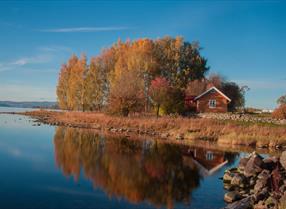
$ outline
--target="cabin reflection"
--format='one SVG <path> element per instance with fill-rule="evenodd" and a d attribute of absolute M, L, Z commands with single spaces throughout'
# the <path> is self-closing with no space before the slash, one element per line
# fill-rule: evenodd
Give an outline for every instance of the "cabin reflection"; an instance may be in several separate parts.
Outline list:
<path fill-rule="evenodd" d="M 224 152 L 212 149 L 208 149 L 200 147 L 184 147 L 183 150 L 183 159 L 185 164 L 191 167 L 195 165 L 203 176 L 209 176 L 220 170 L 222 168 L 227 164 L 233 162 L 234 160 L 238 155 L 237 153 Z"/>
<path fill-rule="evenodd" d="M 185 203 L 187 205 L 191 204 L 191 195 L 193 190 L 199 186 L 201 180 L 205 175 L 201 166 L 206 169 L 211 169 L 220 162 L 225 162 L 225 155 L 219 158 L 219 154 L 215 152 L 205 152 L 199 149 L 187 149 L 179 145 L 159 144 L 153 141 L 139 141 L 122 138 L 102 137 L 90 131 L 86 130 L 58 127 L 54 136 L 55 156 L 57 165 L 62 171 L 65 176 L 73 176 L 76 181 L 80 181 L 80 174 L 83 170 L 84 177 L 92 182 L 94 187 L 102 189 L 110 197 L 123 198 L 132 203 L 148 202 L 158 207 L 174 208 L 175 202 Z M 203 160 L 202 155 L 208 158 Z"/>

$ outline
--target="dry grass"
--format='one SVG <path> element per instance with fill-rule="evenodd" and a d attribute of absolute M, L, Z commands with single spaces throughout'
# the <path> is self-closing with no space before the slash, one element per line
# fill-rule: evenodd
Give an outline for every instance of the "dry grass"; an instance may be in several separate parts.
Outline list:
<path fill-rule="evenodd" d="M 175 117 L 170 117 L 166 116 L 158 118 L 150 116 L 140 116 L 124 117 L 107 115 L 103 113 L 85 112 L 61 112 L 45 111 L 41 111 L 27 112 L 26 115 L 34 116 L 41 119 L 45 118 L 46 122 L 60 122 L 64 124 L 77 124 L 86 125 L 86 127 L 91 127 L 98 125 L 103 128 L 122 128 L 129 129 L 133 131 L 142 130 L 159 133 L 167 133 L 171 136 L 168 138 L 173 138 L 180 134 L 184 134 L 185 139 L 200 139 L 198 138 L 207 139 L 218 140 L 218 143 L 224 144 L 253 146 L 258 145 L 263 145 L 272 147 L 278 145 L 282 145 L 286 144 L 286 128 L 285 126 L 258 124 L 239 124 L 233 121 L 222 121 L 210 119 Z"/>

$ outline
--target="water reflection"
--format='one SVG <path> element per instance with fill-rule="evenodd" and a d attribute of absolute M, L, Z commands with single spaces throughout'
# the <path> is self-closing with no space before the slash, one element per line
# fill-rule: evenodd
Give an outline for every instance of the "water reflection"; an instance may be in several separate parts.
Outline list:
<path fill-rule="evenodd" d="M 135 141 L 124 138 L 104 138 L 92 132 L 85 130 L 58 127 L 54 136 L 55 156 L 57 165 L 66 176 L 73 176 L 75 180 L 78 180 L 82 169 L 86 178 L 92 181 L 94 187 L 97 187 L 105 191 L 109 197 L 124 198 L 132 203 L 138 203 L 146 201 L 158 207 L 174 208 L 175 202 L 182 202 L 189 205 L 191 201 L 191 194 L 194 189 L 198 187 L 202 178 L 213 173 L 224 165 L 234 160 L 236 154 L 226 153 L 196 148 L 184 147 L 176 145 L 164 144 L 158 144 L 153 141 Z"/>

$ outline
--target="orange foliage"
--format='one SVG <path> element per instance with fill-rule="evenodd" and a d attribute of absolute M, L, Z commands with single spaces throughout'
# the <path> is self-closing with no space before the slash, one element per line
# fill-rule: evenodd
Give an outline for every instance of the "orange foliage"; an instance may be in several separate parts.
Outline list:
<path fill-rule="evenodd" d="M 272 114 L 273 117 L 279 119 L 286 119 L 286 104 L 282 104 L 277 108 L 276 108 Z"/>

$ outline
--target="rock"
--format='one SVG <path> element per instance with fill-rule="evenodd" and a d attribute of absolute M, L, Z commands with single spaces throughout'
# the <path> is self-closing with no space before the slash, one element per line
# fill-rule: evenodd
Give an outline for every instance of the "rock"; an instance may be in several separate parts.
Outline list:
<path fill-rule="evenodd" d="M 251 208 L 251 207 L 253 204 L 254 203 L 253 198 L 254 197 L 250 196 L 245 198 L 244 198 L 238 201 L 233 203 L 226 206 L 225 209 L 246 209 Z"/>
<path fill-rule="evenodd" d="M 255 153 L 252 153 L 249 160 L 248 161 L 245 167 L 244 171 L 244 175 L 247 177 L 255 176 L 258 173 L 262 171 L 263 163 L 263 158 L 259 155 Z"/>
<path fill-rule="evenodd" d="M 277 208 L 278 202 L 276 199 L 270 196 L 270 198 L 269 196 L 265 202 L 265 205 L 269 208 L 274 208 L 272 209 Z"/>
<path fill-rule="evenodd" d="M 230 191 L 232 191 L 236 188 L 234 186 L 228 183 L 224 184 L 224 189 Z"/>
<path fill-rule="evenodd" d="M 268 142 L 260 141 L 259 140 L 256 144 L 256 147 L 262 149 L 268 148 L 269 144 Z"/>
<path fill-rule="evenodd" d="M 223 182 L 226 183 L 231 183 L 233 176 L 234 178 L 234 173 L 229 172 L 231 171 L 226 171 L 223 177 Z"/>
<path fill-rule="evenodd" d="M 243 188 L 246 187 L 247 183 L 247 178 L 242 174 L 238 174 L 238 173 L 234 175 L 231 181 L 231 184 L 235 186 L 238 186 Z"/>
<path fill-rule="evenodd" d="M 178 134 L 176 137 L 177 140 L 183 140 L 184 138 L 184 134 Z"/>
<path fill-rule="evenodd" d="M 115 132 L 119 131 L 115 128 L 110 129 L 111 132 Z"/>
<path fill-rule="evenodd" d="M 247 163 L 249 159 L 250 158 L 241 158 L 239 162 L 238 169 L 242 172 L 243 172 Z"/>
<path fill-rule="evenodd" d="M 254 186 L 256 183 L 256 178 L 255 177 L 251 177 L 249 181 L 249 185 L 252 186 Z"/>
<path fill-rule="evenodd" d="M 268 170 L 264 170 L 256 177 L 259 179 L 266 179 L 270 178 L 270 171 Z"/>
<path fill-rule="evenodd" d="M 286 190 L 286 185 L 284 183 L 279 189 L 279 190 L 283 195 Z"/>
<path fill-rule="evenodd" d="M 264 201 L 259 201 L 258 203 L 254 205 L 253 209 L 267 209 L 267 207 L 264 203 Z"/>
<path fill-rule="evenodd" d="M 269 184 L 269 178 L 262 178 L 257 180 L 255 185 L 254 187 L 254 191 L 255 193 L 259 193 L 263 188 L 268 188 Z"/>
<path fill-rule="evenodd" d="M 275 166 L 276 163 L 273 161 L 276 159 L 270 158 L 265 158 L 267 159 L 263 159 L 263 166 L 264 164 L 263 168 L 269 170 L 273 170 Z"/>
<path fill-rule="evenodd" d="M 224 201 L 228 203 L 232 203 L 233 202 L 241 199 L 241 194 L 240 196 L 239 192 L 235 191 L 229 191 L 231 192 L 227 192 L 224 196 Z"/>
<path fill-rule="evenodd" d="M 284 167 L 282 168 L 286 169 L 286 151 L 283 151 L 280 157 L 280 164 Z"/>
<path fill-rule="evenodd" d="M 274 148 L 278 145 L 278 142 L 273 140 L 270 140 L 269 145 L 269 147 Z"/>
<path fill-rule="evenodd" d="M 265 189 L 261 189 L 263 190 L 254 195 L 255 199 L 256 202 L 266 199 L 269 195 L 268 189 L 267 188 L 263 188 Z"/>
<path fill-rule="evenodd" d="M 162 133 L 161 136 L 161 138 L 167 138 L 171 135 L 168 133 Z"/>

